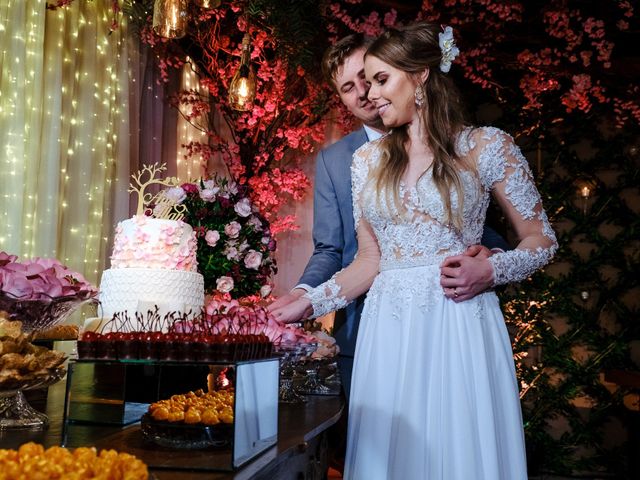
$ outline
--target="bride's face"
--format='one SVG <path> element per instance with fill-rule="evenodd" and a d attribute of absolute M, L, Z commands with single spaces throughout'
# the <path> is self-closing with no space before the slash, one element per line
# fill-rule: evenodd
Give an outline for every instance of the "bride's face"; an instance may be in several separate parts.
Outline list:
<path fill-rule="evenodd" d="M 370 101 L 374 103 L 385 126 L 391 128 L 401 126 L 412 122 L 418 119 L 418 114 L 415 103 L 415 90 L 418 82 L 407 73 L 392 66 L 373 56 L 369 55 L 365 58 L 365 77 L 370 86 L 368 97 Z"/>

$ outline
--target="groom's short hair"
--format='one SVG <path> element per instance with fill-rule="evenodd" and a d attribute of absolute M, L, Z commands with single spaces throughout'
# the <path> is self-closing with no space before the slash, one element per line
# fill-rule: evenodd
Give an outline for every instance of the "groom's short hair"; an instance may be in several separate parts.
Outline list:
<path fill-rule="evenodd" d="M 325 51 L 322 62 L 322 71 L 325 79 L 334 90 L 336 90 L 335 79 L 337 73 L 339 69 L 344 63 L 347 58 L 357 50 L 364 48 L 366 50 L 374 39 L 366 36 L 360 33 L 355 33 L 344 37 L 331 46 Z"/>

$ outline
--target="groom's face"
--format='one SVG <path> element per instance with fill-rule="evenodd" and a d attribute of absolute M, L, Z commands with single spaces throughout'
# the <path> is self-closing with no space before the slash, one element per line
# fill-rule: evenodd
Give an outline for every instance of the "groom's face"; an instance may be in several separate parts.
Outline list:
<path fill-rule="evenodd" d="M 334 83 L 337 91 L 342 102 L 353 115 L 366 124 L 372 124 L 379 123 L 379 117 L 378 112 L 374 105 L 368 98 L 368 85 L 365 80 L 364 69 L 364 60 L 365 48 L 355 50 L 355 51 L 346 58 L 341 68 L 339 68 L 334 78 Z"/>

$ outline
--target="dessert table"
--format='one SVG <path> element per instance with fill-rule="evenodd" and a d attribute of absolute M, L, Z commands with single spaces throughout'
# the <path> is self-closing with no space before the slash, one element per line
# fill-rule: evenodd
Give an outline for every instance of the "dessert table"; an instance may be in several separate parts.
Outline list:
<path fill-rule="evenodd" d="M 282 480 L 303 478 L 312 480 L 324 478 L 327 468 L 327 441 L 326 430 L 340 418 L 344 405 L 342 398 L 337 396 L 309 396 L 307 404 L 279 404 L 278 443 L 236 472 L 207 472 L 177 469 L 150 469 L 153 478 L 160 480 L 212 479 L 216 480 L 277 479 Z M 30 399 L 33 406 L 46 412 L 51 422 L 47 430 L 0 430 L 0 448 L 16 448 L 28 441 L 41 443 L 46 447 L 62 444 L 63 434 L 63 416 L 65 389 L 65 381 L 49 387 L 47 395 L 39 399 Z M 95 446 L 99 449 L 110 448 L 125 452 L 140 442 L 139 425 L 119 426 L 73 423 L 68 425 L 65 446 L 72 448 L 82 446 Z M 206 455 L 206 451 L 187 451 L 175 451 L 176 458 L 184 459 L 186 467 L 197 462 L 196 455 Z M 172 455 L 163 450 L 162 455 Z"/>

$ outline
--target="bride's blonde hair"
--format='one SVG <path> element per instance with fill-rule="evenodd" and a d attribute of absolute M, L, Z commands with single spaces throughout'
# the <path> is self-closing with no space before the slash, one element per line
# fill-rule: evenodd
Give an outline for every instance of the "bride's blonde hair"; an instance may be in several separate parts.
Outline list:
<path fill-rule="evenodd" d="M 465 125 L 463 109 L 458 91 L 451 79 L 444 73 L 440 71 L 441 53 L 438 35 L 441 29 L 438 25 L 421 22 L 407 26 L 388 30 L 372 43 L 366 52 L 366 56 L 373 56 L 390 65 L 416 78 L 428 68 L 429 72 L 427 79 L 418 86 L 422 88 L 424 100 L 421 107 L 416 105 L 419 110 L 426 144 L 433 152 L 432 174 L 433 180 L 444 202 L 447 223 L 459 230 L 462 229 L 463 191 L 459 173 L 461 169 L 474 169 L 459 158 L 455 149 L 455 138 Z M 392 130 L 389 134 L 381 140 L 382 156 L 379 166 L 373 173 L 377 192 L 391 191 L 396 205 L 400 206 L 399 191 L 400 181 L 409 161 L 406 146 L 409 139 L 406 125 Z M 452 212 L 451 195 L 452 187 L 457 193 L 458 200 L 456 211 Z"/>

